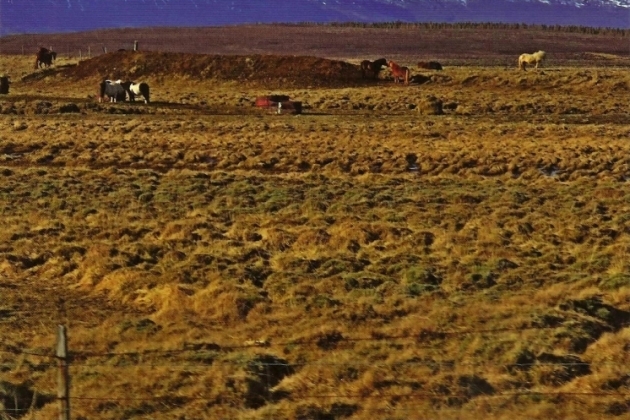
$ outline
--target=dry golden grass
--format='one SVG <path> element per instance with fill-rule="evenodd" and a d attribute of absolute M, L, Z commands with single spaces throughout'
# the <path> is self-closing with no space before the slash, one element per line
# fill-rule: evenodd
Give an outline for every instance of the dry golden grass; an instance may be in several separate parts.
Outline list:
<path fill-rule="evenodd" d="M 15 76 L 30 74 L 30 60 L 3 55 L 0 62 L 15 79 L 9 96 L 0 98 L 0 245 L 0 331 L 5 339 L 0 350 L 22 349 L 50 353 L 57 323 L 69 325 L 74 417 L 112 419 L 242 419 L 381 418 L 484 419 L 601 418 L 626 415 L 630 406 L 629 356 L 630 272 L 625 256 L 630 249 L 629 124 L 627 101 L 630 78 L 625 68 L 549 68 L 523 73 L 514 68 L 449 67 L 420 86 L 398 87 L 385 80 L 369 87 L 269 90 L 230 82 L 147 79 L 153 88 L 155 105 L 96 104 L 93 79 L 69 85 L 56 76 L 26 83 Z M 56 390 L 54 360 L 1 352 L 2 380 L 27 384 L 46 397 Z M 274 115 L 252 107 L 255 96 L 283 92 L 307 105 L 303 116 Z M 443 101 L 444 115 L 421 113 L 426 101 Z M 57 415 L 53 401 L 32 413 L 35 420 Z M 78 104 L 80 113 L 59 113 L 60 105 Z"/>

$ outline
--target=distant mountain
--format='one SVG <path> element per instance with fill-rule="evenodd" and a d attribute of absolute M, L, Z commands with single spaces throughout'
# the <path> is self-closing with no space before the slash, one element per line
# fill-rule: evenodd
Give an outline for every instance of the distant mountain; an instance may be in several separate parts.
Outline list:
<path fill-rule="evenodd" d="M 366 22 L 400 21 L 409 22 L 493 22 L 630 28 L 630 0 L 0 0 L 0 34 L 68 32 L 107 28 L 158 26 L 206 26 L 252 23 L 293 22 L 345 22 L 349 21 Z"/>

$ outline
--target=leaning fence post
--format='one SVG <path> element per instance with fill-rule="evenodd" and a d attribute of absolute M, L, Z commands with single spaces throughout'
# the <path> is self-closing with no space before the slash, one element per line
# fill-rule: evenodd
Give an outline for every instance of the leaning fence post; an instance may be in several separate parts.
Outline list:
<path fill-rule="evenodd" d="M 59 420 L 70 420 L 69 386 L 68 358 L 67 343 L 67 333 L 65 325 L 59 325 L 58 328 L 57 335 L 56 356 L 58 360 L 58 388 L 57 395 L 59 402 Z"/>

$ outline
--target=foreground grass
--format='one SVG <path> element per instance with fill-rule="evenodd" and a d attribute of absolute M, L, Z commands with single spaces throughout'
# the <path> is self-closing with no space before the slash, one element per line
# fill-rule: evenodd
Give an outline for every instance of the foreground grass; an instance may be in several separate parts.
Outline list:
<path fill-rule="evenodd" d="M 630 246 L 627 123 L 622 111 L 625 78 L 616 69 L 523 75 L 485 69 L 455 69 L 450 80 L 404 90 L 385 85 L 367 88 L 300 91 L 312 112 L 298 117 L 261 114 L 238 102 L 262 92 L 228 85 L 196 87 L 192 108 L 170 108 L 172 102 L 139 109 L 145 114 L 123 114 L 130 106 L 84 107 L 79 115 L 55 113 L 55 85 L 15 85 L 16 97 L 1 104 L 18 110 L 1 116 L 0 135 L 0 277 L 3 381 L 22 383 L 52 402 L 56 377 L 55 360 L 20 353 L 50 354 L 57 323 L 69 325 L 73 406 L 76 417 L 109 419 L 188 418 L 287 418 L 586 419 L 626 415 L 630 402 L 627 366 L 630 313 L 630 271 L 625 256 Z M 420 104 L 429 93 L 458 106 L 442 115 L 425 115 L 407 104 Z M 207 115 L 202 107 L 222 101 L 239 115 Z M 63 103 L 91 104 L 82 89 L 68 91 Z M 56 404 L 49 402 L 31 414 L 42 419 L 55 416 Z M 602 95 L 594 99 L 587 86 L 595 72 Z"/>

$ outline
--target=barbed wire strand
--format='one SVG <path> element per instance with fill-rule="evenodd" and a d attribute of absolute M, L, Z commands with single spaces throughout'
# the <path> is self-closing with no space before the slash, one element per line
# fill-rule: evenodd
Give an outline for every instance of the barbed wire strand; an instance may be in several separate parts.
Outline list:
<path fill-rule="evenodd" d="M 269 363 L 263 362 L 254 362 L 257 366 L 272 367 L 282 367 L 291 368 L 307 366 L 324 366 L 329 367 L 352 366 L 389 367 L 416 365 L 420 366 L 433 367 L 437 366 L 454 368 L 458 366 L 485 367 L 503 367 L 508 369 L 529 368 L 536 366 L 586 367 L 613 366 L 624 366 L 622 362 L 560 362 L 556 363 L 550 362 L 512 363 L 465 362 L 461 363 L 438 361 L 394 361 L 389 363 L 349 362 L 340 363 L 330 362 L 312 361 L 314 362 L 303 362 L 289 363 L 273 362 Z M 196 364 L 141 363 L 135 363 L 127 365 L 121 365 L 97 363 L 70 363 L 70 368 L 76 367 L 87 368 L 85 367 L 123 368 L 146 367 L 160 367 L 169 368 L 177 370 L 198 369 L 202 370 L 207 369 L 216 364 L 242 364 L 242 361 L 232 360 L 218 360 L 214 359 L 210 362 L 205 363 L 201 361 Z"/>
<path fill-rule="evenodd" d="M 329 399 L 333 398 L 342 399 L 363 399 L 386 398 L 401 398 L 418 397 L 424 399 L 446 399 L 459 398 L 469 400 L 484 398 L 496 398 L 509 397 L 532 396 L 562 397 L 565 396 L 606 396 L 618 398 L 619 397 L 630 397 L 630 393 L 590 392 L 558 392 L 536 391 L 525 391 L 521 392 L 512 392 L 489 394 L 491 393 L 467 394 L 456 394 L 442 395 L 428 392 L 418 393 L 379 393 L 376 395 L 367 395 L 362 393 L 350 394 L 301 394 L 295 398 L 302 399 L 306 398 L 313 399 Z M 121 397 L 123 396 L 109 397 L 70 396 L 70 400 L 101 401 L 157 401 L 173 399 L 191 401 L 199 400 L 202 401 L 214 401 L 216 397 L 208 397 L 202 396 L 196 397 L 187 396 L 161 395 L 163 396 L 141 397 Z"/>
<path fill-rule="evenodd" d="M 474 334 L 496 334 L 513 332 L 536 331 L 541 331 L 564 328 L 561 326 L 528 326 L 524 327 L 453 331 L 423 330 L 413 334 L 395 335 L 378 334 L 367 337 L 346 337 L 340 336 L 330 337 L 322 336 L 314 338 L 274 342 L 270 340 L 236 345 L 221 345 L 214 343 L 193 343 L 194 346 L 210 346 L 206 348 L 154 349 L 146 349 L 141 351 L 115 352 L 70 351 L 73 358 L 126 356 L 131 357 L 137 357 L 154 354 L 178 354 L 190 352 L 235 350 L 253 348 L 317 345 L 321 347 L 336 348 L 342 343 L 375 342 L 386 342 L 400 340 L 411 340 L 420 341 L 417 346 L 431 348 L 436 346 L 431 341 L 444 340 L 451 337 Z M 46 354 L 14 349 L 0 349 L 0 353 L 19 354 L 40 357 L 47 357 L 56 358 L 54 354 Z"/>
<path fill-rule="evenodd" d="M 411 340 L 428 342 L 432 340 L 439 340 L 451 337 L 472 334 L 496 334 L 508 332 L 519 332 L 533 330 L 541 330 L 559 329 L 564 327 L 558 326 L 551 327 L 541 326 L 534 327 L 506 328 L 475 330 L 453 331 L 440 331 L 426 330 L 418 332 L 414 334 L 398 335 L 389 335 L 362 337 L 336 337 L 329 339 L 325 336 L 314 338 L 275 342 L 270 340 L 262 342 L 256 342 L 251 344 L 229 345 L 221 345 L 214 343 L 195 343 L 201 345 L 209 345 L 217 348 L 210 348 L 204 350 L 208 351 L 214 350 L 219 351 L 254 348 L 294 346 L 319 345 L 334 347 L 342 343 L 373 342 L 378 342 L 400 340 Z M 141 356 L 151 354 L 172 354 L 199 351 L 199 349 L 187 348 L 179 349 L 149 349 L 141 351 L 119 352 L 108 352 L 72 351 L 73 357 L 102 357 L 125 356 Z M 432 344 L 427 347 L 433 347 L 436 346 Z"/>

